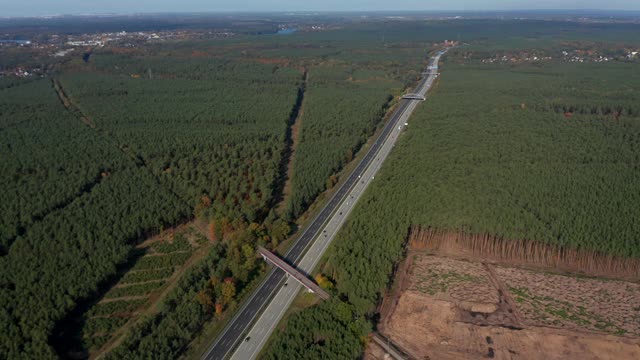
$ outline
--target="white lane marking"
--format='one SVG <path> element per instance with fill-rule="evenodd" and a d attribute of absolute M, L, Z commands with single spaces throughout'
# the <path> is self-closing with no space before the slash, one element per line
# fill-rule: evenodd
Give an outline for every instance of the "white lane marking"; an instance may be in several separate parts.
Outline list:
<path fill-rule="evenodd" d="M 262 335 L 266 329 L 263 327 L 262 327 L 258 330 L 257 334 L 258 332 L 258 335 Z"/>
<path fill-rule="evenodd" d="M 285 311 L 286 311 L 288 307 L 284 305 L 278 315 L 278 318 L 282 319 L 281 318 L 284 312 Z M 250 355 L 249 359 L 254 359 L 259 347 L 257 347 Z M 274 321 L 271 326 L 268 329 L 269 334 L 277 325 L 276 321 L 275 323 Z M 262 344 L 263 343 L 268 339 L 265 339 L 263 336 L 261 339 Z M 291 300 L 292 303 L 293 299 L 293 297 Z"/>

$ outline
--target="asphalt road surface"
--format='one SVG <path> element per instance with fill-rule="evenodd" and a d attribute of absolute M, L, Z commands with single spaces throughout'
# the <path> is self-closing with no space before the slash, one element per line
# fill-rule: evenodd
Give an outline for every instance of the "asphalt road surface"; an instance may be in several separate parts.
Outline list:
<path fill-rule="evenodd" d="M 374 177 L 394 145 L 406 122 L 419 101 L 415 100 L 402 100 L 381 133 L 368 150 L 364 157 L 348 177 L 285 255 L 285 259 L 300 270 L 309 273 L 315 266 L 363 192 Z M 243 304 L 204 355 L 202 359 L 225 359 L 234 351 L 232 359 L 250 359 L 255 358 L 286 310 L 302 287 L 299 283 L 290 278 L 280 269 L 272 267 L 265 279 Z M 424 96 L 437 76 L 430 75 L 420 81 L 414 92 Z M 427 72 L 436 73 L 441 52 L 431 59 Z"/>

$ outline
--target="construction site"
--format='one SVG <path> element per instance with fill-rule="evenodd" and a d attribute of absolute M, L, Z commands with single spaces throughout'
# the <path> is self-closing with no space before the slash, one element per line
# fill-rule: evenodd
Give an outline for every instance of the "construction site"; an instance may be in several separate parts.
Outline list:
<path fill-rule="evenodd" d="M 411 227 L 407 241 L 407 256 L 397 267 L 394 280 L 379 309 L 381 318 L 377 330 L 365 353 L 366 359 L 560 359 L 640 359 L 640 289 L 637 260 L 613 258 L 595 253 L 574 251 L 531 242 L 505 240 L 489 236 L 439 231 L 429 228 Z"/>

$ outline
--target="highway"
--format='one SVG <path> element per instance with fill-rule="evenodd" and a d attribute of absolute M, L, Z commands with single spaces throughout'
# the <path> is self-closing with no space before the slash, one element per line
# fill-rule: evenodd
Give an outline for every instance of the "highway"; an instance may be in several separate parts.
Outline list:
<path fill-rule="evenodd" d="M 394 145 L 409 117 L 419 101 L 415 100 L 402 100 L 388 122 L 360 162 L 309 225 L 295 241 L 284 257 L 299 269 L 307 273 L 313 270 L 369 183 L 374 180 L 375 175 Z M 265 279 L 244 303 L 203 356 L 203 359 L 225 359 L 235 350 L 232 359 L 254 359 L 302 286 L 296 281 L 288 281 L 284 271 L 274 267 L 268 273 Z M 437 75 L 429 75 L 421 80 L 413 93 L 425 96 Z M 431 59 L 427 72 L 437 74 L 437 65 L 441 56 L 446 50 L 440 52 Z"/>

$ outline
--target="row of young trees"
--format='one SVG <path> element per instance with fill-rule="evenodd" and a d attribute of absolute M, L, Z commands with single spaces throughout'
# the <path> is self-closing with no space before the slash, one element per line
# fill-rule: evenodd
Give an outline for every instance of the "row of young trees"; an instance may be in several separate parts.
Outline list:
<path fill-rule="evenodd" d="M 610 67 L 601 73 L 594 66 L 580 65 L 579 71 L 567 74 L 562 66 L 549 65 L 543 71 L 554 73 L 553 77 L 522 70 L 529 67 L 452 66 L 446 63 L 439 84 L 428 105 L 419 107 L 412 118 L 410 129 L 399 142 L 334 243 L 324 269 L 335 280 L 338 296 L 353 305 L 356 316 L 375 320 L 375 309 L 388 283 L 394 264 L 401 258 L 408 229 L 414 224 L 421 224 L 444 230 L 486 233 L 508 239 L 527 239 L 572 248 L 598 251 L 614 255 L 640 258 L 640 228 L 635 220 L 639 217 L 640 161 L 637 144 L 640 125 L 636 118 L 621 118 L 617 121 L 602 115 L 576 115 L 568 119 L 565 115 L 535 110 L 549 98 L 571 98 L 571 92 L 560 84 L 585 78 L 588 73 L 592 81 L 583 81 L 582 88 L 604 95 L 622 86 L 638 90 L 640 83 L 634 78 L 603 87 L 601 80 L 613 75 L 620 77 L 627 70 L 623 67 Z M 311 315 L 321 309 L 313 306 L 292 318 L 291 323 L 268 350 L 268 358 L 286 357 L 287 351 L 299 351 L 313 344 L 309 339 L 321 329 L 338 322 L 334 315 L 319 323 Z M 324 345 L 338 342 L 350 333 L 341 331 L 323 340 Z M 341 358 L 340 350 L 325 346 L 323 358 Z M 524 87 L 538 89 L 527 96 Z M 319 307 L 333 307 L 329 303 Z"/>
<path fill-rule="evenodd" d="M 192 258 L 193 252 L 207 243 L 207 239 L 196 231 L 194 227 L 181 227 L 176 231 L 170 230 L 159 235 L 161 240 L 149 246 L 138 247 L 134 252 L 139 252 L 142 256 L 132 261 L 124 276 L 120 277 L 111 289 L 105 293 L 99 302 L 87 307 L 80 316 L 70 318 L 62 324 L 58 324 L 54 333 L 58 337 L 51 341 L 59 354 L 87 353 L 91 356 L 95 354 L 110 341 L 116 341 L 126 323 L 137 321 L 141 313 L 145 313 L 156 297 L 175 276 L 175 272 L 183 266 L 188 259 Z M 188 234 L 198 244 L 194 246 L 184 235 Z"/>
<path fill-rule="evenodd" d="M 173 224 L 188 215 L 189 208 L 177 198 L 159 186 L 156 179 L 140 169 L 128 168 L 112 174 L 109 178 L 76 199 L 62 210 L 53 212 L 30 227 L 25 235 L 18 237 L 13 244 L 8 255 L 0 258 L 3 268 L 0 292 L 0 302 L 7 316 L 3 318 L 3 326 L 9 331 L 3 332 L 1 352 L 9 358 L 48 358 L 54 355 L 46 342 L 56 321 L 61 319 L 74 308 L 78 300 L 88 296 L 97 290 L 98 284 L 116 273 L 116 265 L 126 261 L 133 243 L 148 233 Z"/>
<path fill-rule="evenodd" d="M 245 225 L 236 230 L 223 242 L 217 242 L 210 251 L 206 258 L 185 273 L 180 279 L 177 286 L 163 301 L 157 314 L 142 320 L 127 334 L 122 344 L 107 354 L 107 359 L 137 359 L 146 358 L 175 359 L 183 353 L 186 347 L 197 335 L 206 321 L 216 321 L 224 314 L 235 309 L 239 298 L 244 294 L 247 287 L 260 273 L 264 267 L 264 262 L 257 260 L 255 247 L 267 233 L 268 229 L 257 225 L 249 226 Z"/>

